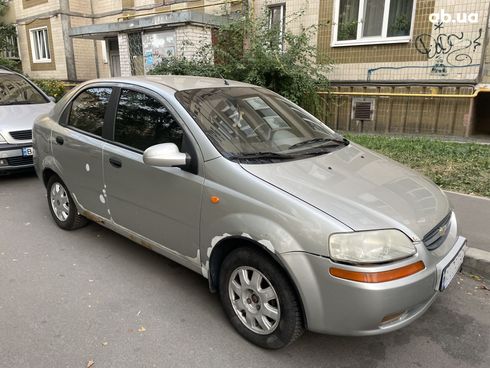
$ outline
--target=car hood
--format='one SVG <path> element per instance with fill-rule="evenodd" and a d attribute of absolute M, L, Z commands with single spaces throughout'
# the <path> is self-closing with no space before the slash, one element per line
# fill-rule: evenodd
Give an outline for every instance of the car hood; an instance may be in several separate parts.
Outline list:
<path fill-rule="evenodd" d="M 15 143 L 7 133 L 11 131 L 25 130 L 32 129 L 35 119 L 40 115 L 48 112 L 53 108 L 55 104 L 51 102 L 50 103 L 26 105 L 16 105 L 0 106 L 0 132 L 9 143 Z"/>
<path fill-rule="evenodd" d="M 345 148 L 326 154 L 306 159 L 267 164 L 242 164 L 243 168 L 250 173 L 321 210 L 356 231 L 389 228 L 397 228 L 403 231 L 414 240 L 420 240 L 450 212 L 450 205 L 444 193 L 433 183 L 419 174 L 383 156 L 352 143 Z"/>

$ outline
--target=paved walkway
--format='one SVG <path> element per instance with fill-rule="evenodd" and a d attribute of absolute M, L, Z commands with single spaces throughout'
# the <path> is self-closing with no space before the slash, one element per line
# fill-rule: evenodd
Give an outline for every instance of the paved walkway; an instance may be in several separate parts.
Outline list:
<path fill-rule="evenodd" d="M 451 192 L 446 192 L 446 193 L 454 208 L 457 218 L 460 231 L 468 240 L 468 246 L 490 252 L 490 199 L 472 196 Z"/>

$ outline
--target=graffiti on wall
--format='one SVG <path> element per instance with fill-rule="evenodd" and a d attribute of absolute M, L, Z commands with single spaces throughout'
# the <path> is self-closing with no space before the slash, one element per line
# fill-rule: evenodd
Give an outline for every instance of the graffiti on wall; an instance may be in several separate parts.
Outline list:
<path fill-rule="evenodd" d="M 473 55 L 481 45 L 482 35 L 482 28 L 479 29 L 476 35 L 472 36 L 466 36 L 464 32 L 448 33 L 444 33 L 439 24 L 439 34 L 433 35 L 426 33 L 418 35 L 415 40 L 415 46 L 418 52 L 427 56 L 429 60 L 435 59 L 437 65 L 447 65 L 455 67 L 460 66 L 470 66 L 473 62 Z"/>

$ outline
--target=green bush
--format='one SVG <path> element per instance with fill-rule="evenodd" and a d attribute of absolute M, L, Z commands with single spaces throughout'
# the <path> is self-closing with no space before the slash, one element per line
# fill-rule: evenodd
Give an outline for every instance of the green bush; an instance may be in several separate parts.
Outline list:
<path fill-rule="evenodd" d="M 20 62 L 14 60 L 3 58 L 0 57 L 0 65 L 9 69 L 16 72 L 22 73 L 21 66 Z"/>
<path fill-rule="evenodd" d="M 50 96 L 54 97 L 58 102 L 66 92 L 65 86 L 63 82 L 58 80 L 35 80 L 34 83 L 49 96 Z"/>
<path fill-rule="evenodd" d="M 269 27 L 269 13 L 256 18 L 245 16 L 217 30 L 214 39 L 213 45 L 206 44 L 199 47 L 197 52 L 191 59 L 178 54 L 163 61 L 152 70 L 152 74 L 170 74 L 191 75 L 215 77 L 241 81 L 265 87 L 274 91 L 291 100 L 316 115 L 320 116 L 321 100 L 317 92 L 328 88 L 329 84 L 325 74 L 331 66 L 317 64 L 316 48 L 310 44 L 310 39 L 316 35 L 316 27 L 304 28 L 300 34 L 295 34 L 286 30 L 283 34 L 283 42 L 281 46 L 281 30 L 277 27 Z M 288 18 L 287 22 L 297 21 L 301 14 L 296 14 Z"/>

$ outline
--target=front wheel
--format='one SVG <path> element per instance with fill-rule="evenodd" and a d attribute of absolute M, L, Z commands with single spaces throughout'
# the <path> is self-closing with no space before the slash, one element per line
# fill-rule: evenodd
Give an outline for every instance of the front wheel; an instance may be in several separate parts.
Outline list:
<path fill-rule="evenodd" d="M 66 230 L 73 230 L 81 227 L 87 224 L 87 219 L 79 214 L 75 204 L 68 190 L 65 185 L 58 176 L 54 175 L 48 180 L 47 189 L 47 198 L 50 211 L 53 218 L 59 227 Z"/>
<path fill-rule="evenodd" d="M 250 248 L 239 248 L 228 255 L 223 262 L 220 273 L 219 288 L 222 305 L 234 328 L 245 338 L 255 344 L 264 348 L 273 349 L 283 348 L 301 336 L 304 330 L 301 310 L 295 293 L 282 269 L 265 255 Z"/>

